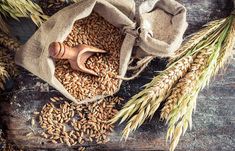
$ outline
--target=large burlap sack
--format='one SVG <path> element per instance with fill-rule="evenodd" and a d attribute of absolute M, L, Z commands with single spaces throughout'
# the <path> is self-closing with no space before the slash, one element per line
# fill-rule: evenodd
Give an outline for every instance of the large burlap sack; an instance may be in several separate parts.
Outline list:
<path fill-rule="evenodd" d="M 64 87 L 57 79 L 54 75 L 55 71 L 55 64 L 53 59 L 49 55 L 48 48 L 51 42 L 57 41 L 58 42 L 63 42 L 70 32 L 75 21 L 89 16 L 93 11 L 97 13 L 110 23 L 115 26 L 121 29 L 125 32 L 125 37 L 120 52 L 119 76 L 124 77 L 127 71 L 128 66 L 133 48 L 136 43 L 136 39 L 138 39 L 140 48 L 151 55 L 157 55 L 159 50 L 159 49 L 154 47 L 159 45 L 152 45 L 153 43 L 148 35 L 151 34 L 150 38 L 155 39 L 161 39 L 161 35 L 156 38 L 155 35 L 151 35 L 156 32 L 161 32 L 153 30 L 160 24 L 152 20 L 151 16 L 154 18 L 157 13 L 153 13 L 158 5 L 160 9 L 174 9 L 170 11 L 178 10 L 174 7 L 175 1 L 170 1 L 173 3 L 168 3 L 167 0 L 159 0 L 163 2 L 159 5 L 158 0 L 153 0 L 143 3 L 142 7 L 140 10 L 140 36 L 137 31 L 136 22 L 133 21 L 135 10 L 135 4 L 133 0 L 83 0 L 65 8 L 54 15 L 38 29 L 35 33 L 21 49 L 16 53 L 15 60 L 17 64 L 25 68 L 48 83 L 59 91 L 65 96 L 76 103 L 83 103 L 97 100 L 106 96 L 101 95 L 81 101 L 76 100 Z M 179 26 L 177 27 L 184 29 L 184 27 L 180 27 L 186 24 L 185 16 L 185 10 L 181 20 L 180 16 L 175 19 Z M 182 29 L 180 34 L 173 34 L 169 43 L 177 41 L 179 46 L 181 42 L 174 39 L 181 39 L 184 32 Z M 161 52 L 169 53 L 174 51 L 172 48 L 170 51 L 166 48 L 162 47 Z M 121 85 L 122 80 L 118 83 Z M 120 89 L 118 88 L 115 93 Z"/>
<path fill-rule="evenodd" d="M 25 68 L 48 83 L 59 91 L 65 96 L 69 99 L 77 103 L 79 102 L 70 94 L 67 91 L 61 83 L 57 79 L 54 75 L 55 71 L 55 64 L 53 60 L 49 55 L 48 48 L 51 42 L 57 41 L 59 42 L 63 42 L 70 32 L 72 28 L 75 21 L 86 17 L 90 15 L 93 11 L 97 13 L 109 22 L 115 26 L 119 28 L 124 28 L 135 29 L 135 23 L 130 19 L 135 9 L 133 7 L 134 2 L 130 7 L 130 1 L 125 5 L 125 1 L 121 1 L 124 5 L 120 5 L 120 2 L 118 8 L 108 2 L 104 0 L 86 0 L 79 2 L 65 8 L 54 15 L 37 30 L 36 32 L 21 49 L 21 50 L 16 53 L 15 60 L 17 64 Z M 135 41 L 130 34 L 126 34 L 124 41 L 125 45 L 123 45 L 121 49 L 120 70 L 119 74 L 122 76 L 125 74 L 131 53 L 131 51 Z M 97 96 L 87 100 L 80 101 L 79 103 L 96 100 L 105 96 Z M 128 11 L 123 12 L 120 10 L 125 10 L 124 7 L 125 6 Z M 133 10 L 128 9 L 132 8 Z"/>

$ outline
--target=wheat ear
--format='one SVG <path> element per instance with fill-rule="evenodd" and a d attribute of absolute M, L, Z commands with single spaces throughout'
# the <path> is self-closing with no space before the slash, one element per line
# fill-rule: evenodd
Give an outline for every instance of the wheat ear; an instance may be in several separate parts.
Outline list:
<path fill-rule="evenodd" d="M 181 95 L 177 99 L 177 101 L 172 104 L 173 107 L 170 112 L 165 117 L 168 124 L 167 138 L 171 141 L 170 147 L 170 151 L 173 151 L 177 145 L 179 141 L 180 136 L 185 133 L 188 127 L 192 127 L 192 113 L 194 109 L 195 111 L 197 97 L 201 89 L 202 89 L 208 84 L 216 69 L 219 66 L 218 61 L 221 51 L 226 43 L 225 42 L 229 34 L 232 20 L 231 18 L 227 18 L 225 23 L 219 27 L 222 30 L 216 30 L 221 33 L 219 33 L 209 35 L 210 36 L 215 37 L 213 42 L 207 47 L 199 52 L 199 54 L 194 61 L 190 70 L 181 81 L 178 86 L 175 87 L 180 90 L 180 85 L 188 85 L 190 90 Z M 191 79 L 189 78 L 194 77 Z"/>
<path fill-rule="evenodd" d="M 122 109 L 111 121 L 113 123 L 121 119 L 120 124 L 129 118 L 130 118 L 128 122 L 128 123 L 123 131 L 123 138 L 127 139 L 126 138 L 130 135 L 128 134 L 133 131 L 143 123 L 147 118 L 151 118 L 152 117 L 162 101 L 164 100 L 171 88 L 178 80 L 180 78 L 186 73 L 192 62 L 192 57 L 188 56 L 181 59 L 173 66 L 170 66 L 159 75 L 154 78 L 151 82 L 146 85 L 145 86 L 144 90 L 141 91 L 130 99 Z"/>

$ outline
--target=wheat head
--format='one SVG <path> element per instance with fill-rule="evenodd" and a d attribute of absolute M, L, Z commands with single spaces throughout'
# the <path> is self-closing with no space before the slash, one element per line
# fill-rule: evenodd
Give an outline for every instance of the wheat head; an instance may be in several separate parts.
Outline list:
<path fill-rule="evenodd" d="M 11 38 L 7 35 L 1 32 L 0 33 L 0 45 L 1 45 L 6 48 L 13 51 L 17 51 L 19 49 L 20 45 L 20 43 L 15 40 Z"/>
<path fill-rule="evenodd" d="M 7 34 L 10 34 L 9 26 L 7 24 L 3 19 L 1 15 L 0 16 L 0 31 L 2 31 Z"/>
<path fill-rule="evenodd" d="M 179 80 L 179 81 L 172 90 L 172 92 L 168 97 L 165 102 L 164 106 L 161 111 L 161 119 L 166 120 L 168 119 L 169 114 L 183 97 L 184 95 L 189 93 L 192 91 L 195 81 L 197 81 L 198 76 L 205 65 L 208 57 L 209 53 L 208 51 L 202 50 L 202 51 L 198 53 L 193 62 L 188 72 L 184 77 Z"/>
<path fill-rule="evenodd" d="M 0 63 L 0 90 L 4 90 L 4 88 L 5 90 L 4 85 L 6 81 L 9 77 L 9 75 L 4 66 L 5 66 L 5 64 L 1 62 Z"/>
<path fill-rule="evenodd" d="M 208 36 L 209 35 L 217 30 L 226 20 L 227 19 L 219 19 L 221 20 L 217 20 L 207 23 L 209 24 L 204 25 L 202 29 L 199 31 L 193 34 L 184 41 L 182 45 L 175 53 L 170 59 L 168 65 L 170 65 L 178 60 L 184 56 L 188 53 L 190 53 L 196 45 L 198 45 L 199 42 L 203 42 L 203 40 L 206 40 Z"/>
<path fill-rule="evenodd" d="M 235 39 L 235 21 L 234 18 L 231 24 L 231 28 L 230 26 L 229 32 L 222 46 L 218 60 L 218 65 L 214 73 L 215 74 L 217 74 L 219 70 L 224 68 L 225 65 L 229 63 L 232 58 L 234 54 L 233 47 L 234 47 Z"/>
<path fill-rule="evenodd" d="M 210 37 L 214 37 L 212 42 L 206 49 L 200 50 L 191 67 L 187 74 L 180 81 L 175 88 L 180 91 L 183 85 L 183 88 L 188 87 L 189 90 L 183 94 L 176 94 L 179 96 L 173 96 L 178 100 L 174 101 L 167 100 L 170 102 L 166 103 L 166 107 L 163 108 L 162 113 L 163 118 L 166 119 L 167 124 L 168 122 L 167 140 L 169 139 L 171 141 L 170 146 L 170 151 L 174 150 L 179 141 L 180 136 L 186 132 L 187 128 L 192 126 L 192 113 L 196 107 L 196 101 L 200 90 L 204 88 L 209 82 L 215 71 L 219 67 L 219 63 L 218 61 L 220 56 L 223 49 L 224 44 L 228 44 L 225 41 L 229 34 L 232 20 L 229 18 L 227 18 L 225 23 L 219 27 L 216 34 L 207 35 Z"/>
<path fill-rule="evenodd" d="M 17 18 L 24 17 L 30 17 L 34 23 L 38 26 L 39 26 L 45 21 L 48 19 L 48 16 L 45 15 L 40 7 L 35 3 L 30 0 L 5 0 L 0 2 L 0 13 L 5 16 L 9 16 L 17 20 L 20 20 Z"/>
<path fill-rule="evenodd" d="M 192 58 L 190 55 L 179 60 L 174 66 L 170 66 L 159 75 L 153 78 L 153 79 L 150 83 L 146 84 L 144 89 L 130 99 L 125 105 L 122 109 L 111 121 L 112 123 L 116 122 L 120 119 L 121 119 L 120 123 L 124 122 L 125 120 L 129 119 L 128 123 L 123 131 L 122 135 L 125 139 L 129 136 L 129 132 L 130 133 L 140 126 L 147 118 L 151 118 L 152 117 L 162 101 L 164 100 L 171 88 L 178 80 L 180 78 L 186 73 L 192 62 Z"/>

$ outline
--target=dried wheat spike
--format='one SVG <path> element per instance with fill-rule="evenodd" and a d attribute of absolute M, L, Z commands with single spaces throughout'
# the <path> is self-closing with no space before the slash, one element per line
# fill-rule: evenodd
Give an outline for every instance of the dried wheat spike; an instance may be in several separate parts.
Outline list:
<path fill-rule="evenodd" d="M 221 49 L 220 54 L 218 58 L 218 65 L 216 69 L 215 70 L 214 74 L 218 74 L 216 73 L 220 70 L 218 69 L 224 68 L 225 65 L 228 64 L 235 53 L 233 50 L 235 41 L 235 19 L 234 21 L 233 19 L 232 24 L 230 28 L 230 31 L 223 44 Z"/>
<path fill-rule="evenodd" d="M 15 1 L 9 0 L 5 0 L 0 2 L 0 13 L 5 16 L 7 17 L 11 17 L 19 21 L 19 18 L 24 17 L 31 18 L 32 21 L 38 26 L 39 26 L 45 21 L 48 19 L 48 16 L 45 15 L 41 9 L 40 6 L 35 3 L 35 2 L 27 0 L 18 0 L 17 2 Z"/>
<path fill-rule="evenodd" d="M 8 50 L 4 48 L 0 47 L 0 90 L 4 90 L 4 86 L 6 82 L 7 79 L 11 76 L 16 76 L 17 70 L 17 69 L 14 62 L 13 54 L 10 54 Z"/>
<path fill-rule="evenodd" d="M 4 90 L 4 88 L 5 90 L 4 85 L 6 81 L 9 77 L 9 75 L 7 71 L 6 72 L 4 65 L 3 67 L 1 61 L 0 63 L 0 90 Z"/>
<path fill-rule="evenodd" d="M 161 112 L 161 119 L 163 119 L 167 120 L 169 115 L 169 114 L 179 102 L 183 97 L 185 94 L 189 94 L 194 87 L 193 87 L 203 69 L 205 69 L 205 68 L 207 64 L 209 53 L 205 50 L 200 52 L 199 52 L 191 66 L 191 67 L 186 75 L 181 79 L 179 81 L 176 85 L 172 90 L 172 92 L 167 99 L 165 104 Z"/>
<path fill-rule="evenodd" d="M 184 55 L 193 47 L 198 43 L 204 39 L 210 34 L 214 32 L 220 25 L 224 23 L 226 19 L 218 20 L 217 20 L 210 22 L 204 26 L 201 30 L 191 35 L 188 39 L 184 41 L 183 45 L 175 52 L 175 56 L 173 56 L 170 60 L 169 65 L 178 60 Z"/>
<path fill-rule="evenodd" d="M 167 120 L 169 115 L 169 114 L 178 103 L 179 100 L 182 99 L 183 95 L 186 94 L 190 93 L 199 75 L 202 71 L 202 70 L 206 68 L 208 58 L 210 54 L 210 50 L 206 50 L 199 52 L 193 63 L 191 68 L 184 78 L 181 79 L 173 89 L 172 94 L 168 97 L 164 106 L 161 112 L 161 118 Z M 221 67 L 223 67 L 225 63 L 229 60 L 228 58 L 232 56 L 232 50 L 235 39 L 234 37 L 235 33 L 235 24 L 233 23 L 230 29 L 230 31 L 223 44 L 218 59 L 218 65 L 214 73 L 215 75 Z"/>
<path fill-rule="evenodd" d="M 17 51 L 19 49 L 20 45 L 20 43 L 6 35 L 6 34 L 0 32 L 0 45 L 1 45 L 8 49 L 13 51 Z"/>
<path fill-rule="evenodd" d="M 190 56 L 183 57 L 180 61 L 166 69 L 166 71 L 155 78 L 151 81 L 152 82 L 145 87 L 151 91 L 145 91 L 148 92 L 153 92 L 158 96 L 160 97 L 168 92 L 168 91 L 178 80 L 179 79 L 185 74 L 190 67 L 193 60 L 194 59 Z"/>
<path fill-rule="evenodd" d="M 183 135 L 186 131 L 189 126 L 191 130 L 192 124 L 192 113 L 196 106 L 196 101 L 197 95 L 199 91 L 195 92 L 195 90 L 199 90 L 197 88 L 199 81 L 201 77 L 205 72 L 205 71 L 208 67 L 208 64 L 212 49 L 208 48 L 209 49 L 202 50 L 198 53 L 192 64 L 192 65 L 188 72 L 183 78 L 179 80 L 179 83 L 174 87 L 172 92 L 167 101 L 161 113 L 161 118 L 166 119 L 167 123 L 168 123 L 167 140 L 169 139 L 171 142 L 170 146 L 170 150 L 173 151 L 178 143 L 180 138 L 181 134 Z M 177 91 L 176 93 L 174 92 Z"/>
<path fill-rule="evenodd" d="M 127 102 L 123 108 L 111 121 L 113 123 L 121 119 L 121 123 L 129 118 L 130 118 L 127 125 L 123 131 L 123 137 L 126 138 L 128 137 L 129 133 L 133 131 L 137 128 L 148 118 L 152 117 L 155 112 L 158 108 L 161 102 L 164 100 L 172 86 L 185 74 L 190 67 L 192 62 L 192 57 L 190 56 L 186 56 L 173 65 L 168 67 L 164 72 L 154 78 L 153 79 L 150 83 L 146 85 L 145 89 L 139 92 L 139 93 L 132 97 L 132 99 Z"/>

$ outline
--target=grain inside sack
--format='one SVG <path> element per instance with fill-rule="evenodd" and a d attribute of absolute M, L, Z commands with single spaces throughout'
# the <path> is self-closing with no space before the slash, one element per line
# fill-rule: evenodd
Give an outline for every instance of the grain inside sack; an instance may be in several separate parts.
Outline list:
<path fill-rule="evenodd" d="M 87 17 L 82 19 L 75 22 L 73 28 L 71 32 L 63 43 L 71 47 L 73 47 L 79 44 L 84 44 L 99 48 L 104 50 L 108 52 L 107 54 L 97 54 L 89 58 L 86 63 L 86 67 L 96 72 L 100 76 L 94 76 L 83 73 L 79 71 L 74 71 L 67 60 L 56 60 L 56 66 L 55 75 L 58 80 L 62 83 L 68 92 L 72 95 L 78 100 L 82 100 L 93 97 L 97 95 L 108 95 L 113 94 L 119 85 L 119 79 L 115 78 L 118 74 L 119 68 L 119 63 L 120 51 L 124 36 L 119 29 L 114 26 L 108 22 L 102 17 L 97 14 L 98 13 L 93 12 Z"/>

